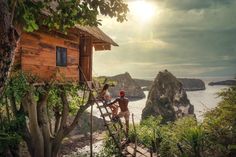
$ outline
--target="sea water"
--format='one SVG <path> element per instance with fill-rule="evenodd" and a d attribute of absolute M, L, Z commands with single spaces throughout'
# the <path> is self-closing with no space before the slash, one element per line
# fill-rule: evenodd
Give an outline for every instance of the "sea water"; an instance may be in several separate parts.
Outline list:
<path fill-rule="evenodd" d="M 206 89 L 205 90 L 197 91 L 189 91 L 187 92 L 188 100 L 189 98 L 191 104 L 194 105 L 194 112 L 198 121 L 202 121 L 204 113 L 216 107 L 217 105 L 221 100 L 221 98 L 217 96 L 217 93 L 224 89 L 228 88 L 228 86 L 210 86 L 207 84 L 211 81 L 216 81 L 223 80 L 225 79 L 213 79 L 215 80 L 209 79 L 203 79 L 205 83 L 206 87 Z M 146 97 L 143 99 L 135 101 L 130 101 L 129 104 L 129 108 L 131 115 L 130 119 L 131 118 L 133 113 L 134 121 L 135 123 L 139 123 L 141 119 L 142 111 L 145 106 L 148 94 L 148 91 L 143 92 L 145 93 Z M 75 152 L 71 153 L 76 156 L 76 154 L 85 153 L 86 155 L 89 151 L 89 147 L 87 145 L 86 147 L 80 148 Z M 94 144 L 94 152 L 98 152 L 101 150 L 103 141 L 99 141 Z M 99 110 L 95 107 L 93 107 L 93 115 L 100 118 L 100 114 Z M 88 108 L 87 111 L 90 112 L 92 108 Z M 130 120 L 130 123 L 132 123 L 132 120 Z"/>
<path fill-rule="evenodd" d="M 209 78 L 203 78 L 205 79 L 201 79 L 205 82 L 206 88 L 205 90 L 195 91 L 187 91 L 188 100 L 189 99 L 191 104 L 194 105 L 194 112 L 196 116 L 198 121 L 202 121 L 204 113 L 216 107 L 217 105 L 221 100 L 220 96 L 219 98 L 217 94 L 217 93 L 229 87 L 227 86 L 210 86 L 207 84 L 211 81 L 214 81 L 225 80 L 221 78 L 213 78 L 215 79 Z M 131 114 L 130 121 L 131 124 L 132 122 L 131 118 L 133 113 L 134 121 L 135 123 L 139 123 L 141 119 L 142 111 L 144 109 L 146 102 L 148 94 L 148 91 L 144 91 L 146 97 L 140 100 L 134 101 L 130 101 L 128 106 Z M 93 111 L 93 115 L 101 118 L 99 110 L 95 107 L 94 107 Z M 86 110 L 90 112 L 91 109 Z"/>

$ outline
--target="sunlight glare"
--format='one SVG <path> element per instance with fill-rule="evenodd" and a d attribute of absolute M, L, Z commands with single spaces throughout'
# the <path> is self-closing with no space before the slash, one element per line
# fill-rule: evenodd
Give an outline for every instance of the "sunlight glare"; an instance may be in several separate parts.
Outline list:
<path fill-rule="evenodd" d="M 139 1 L 132 2 L 130 5 L 130 11 L 133 16 L 139 20 L 141 21 L 139 22 L 145 22 L 149 21 L 154 17 L 157 12 L 157 7 L 154 5 L 150 3 L 145 1 L 146 0 L 137 0 Z"/>

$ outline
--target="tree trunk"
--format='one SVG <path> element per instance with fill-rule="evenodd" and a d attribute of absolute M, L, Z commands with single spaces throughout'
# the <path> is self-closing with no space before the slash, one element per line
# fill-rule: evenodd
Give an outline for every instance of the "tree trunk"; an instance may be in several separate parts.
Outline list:
<path fill-rule="evenodd" d="M 16 42 L 14 33 L 16 33 L 11 25 L 11 16 L 10 14 L 7 0 L 0 0 L 0 28 L 1 26 L 0 33 L 0 95 L 1 97 L 4 87 L 4 85 L 8 77 L 8 73 L 10 70 L 11 64 L 12 62 L 13 52 L 16 46 Z"/>
<path fill-rule="evenodd" d="M 37 106 L 38 120 L 39 126 L 40 126 L 43 137 L 44 145 L 44 157 L 51 157 L 51 145 L 52 147 L 51 140 L 50 131 L 49 127 L 49 123 L 47 111 L 47 103 L 48 95 L 48 90 L 46 90 L 47 92 L 44 94 L 40 94 L 39 100 Z"/>
<path fill-rule="evenodd" d="M 33 88 L 32 85 L 25 99 L 26 102 L 28 107 L 29 126 L 29 130 L 31 135 L 33 148 L 34 148 L 34 157 L 44 157 L 44 139 L 40 128 L 38 122 L 37 104 L 34 97 L 33 92 Z"/>
<path fill-rule="evenodd" d="M 87 104 L 80 106 L 80 107 L 73 121 L 70 125 L 67 122 L 67 118 L 69 114 L 69 102 L 65 91 L 62 91 L 60 94 L 62 106 L 62 109 L 52 109 L 57 113 L 60 118 L 56 122 L 58 126 L 56 130 L 57 130 L 53 135 L 50 130 L 49 123 L 49 119 L 47 111 L 47 104 L 49 89 L 45 87 L 45 92 L 39 94 L 38 100 L 36 100 L 34 94 L 35 88 L 32 84 L 22 100 L 21 105 L 21 109 L 23 105 L 25 109 L 17 110 L 16 105 L 16 100 L 14 95 L 9 96 L 11 106 L 14 111 L 13 113 L 15 117 L 22 111 L 26 117 L 27 116 L 29 121 L 27 123 L 26 118 L 22 127 L 22 132 L 23 138 L 27 145 L 31 157 L 58 157 L 62 143 L 63 139 L 77 126 L 79 119 L 84 111 L 90 106 L 94 103 L 94 101 L 91 92 L 88 99 Z M 62 112 L 60 116 L 60 111 Z"/>

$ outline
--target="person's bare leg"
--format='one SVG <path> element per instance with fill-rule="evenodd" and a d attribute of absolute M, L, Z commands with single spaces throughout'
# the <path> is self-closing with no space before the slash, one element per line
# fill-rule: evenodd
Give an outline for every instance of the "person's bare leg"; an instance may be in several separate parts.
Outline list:
<path fill-rule="evenodd" d="M 116 106 L 114 106 L 114 116 L 117 116 L 118 114 L 118 107 Z"/>

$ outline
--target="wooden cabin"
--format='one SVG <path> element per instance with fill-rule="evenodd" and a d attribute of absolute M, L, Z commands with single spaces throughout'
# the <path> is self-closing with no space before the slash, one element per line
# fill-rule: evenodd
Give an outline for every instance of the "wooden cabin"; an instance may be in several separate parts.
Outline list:
<path fill-rule="evenodd" d="M 27 33 L 25 32 L 21 33 L 20 37 L 15 54 L 14 66 L 12 66 L 16 69 L 21 69 L 23 72 L 30 73 L 38 77 L 40 81 L 49 81 L 55 79 L 61 81 L 84 81 L 81 73 L 77 67 L 80 66 L 88 81 L 92 80 L 92 64 L 93 50 L 97 51 L 104 50 L 111 50 L 111 45 L 118 46 L 115 42 L 97 27 L 83 26 L 76 25 L 73 29 L 68 30 L 67 34 L 62 33 L 54 30 L 50 31 L 46 28 L 42 28 L 39 30 L 32 33 Z"/>

